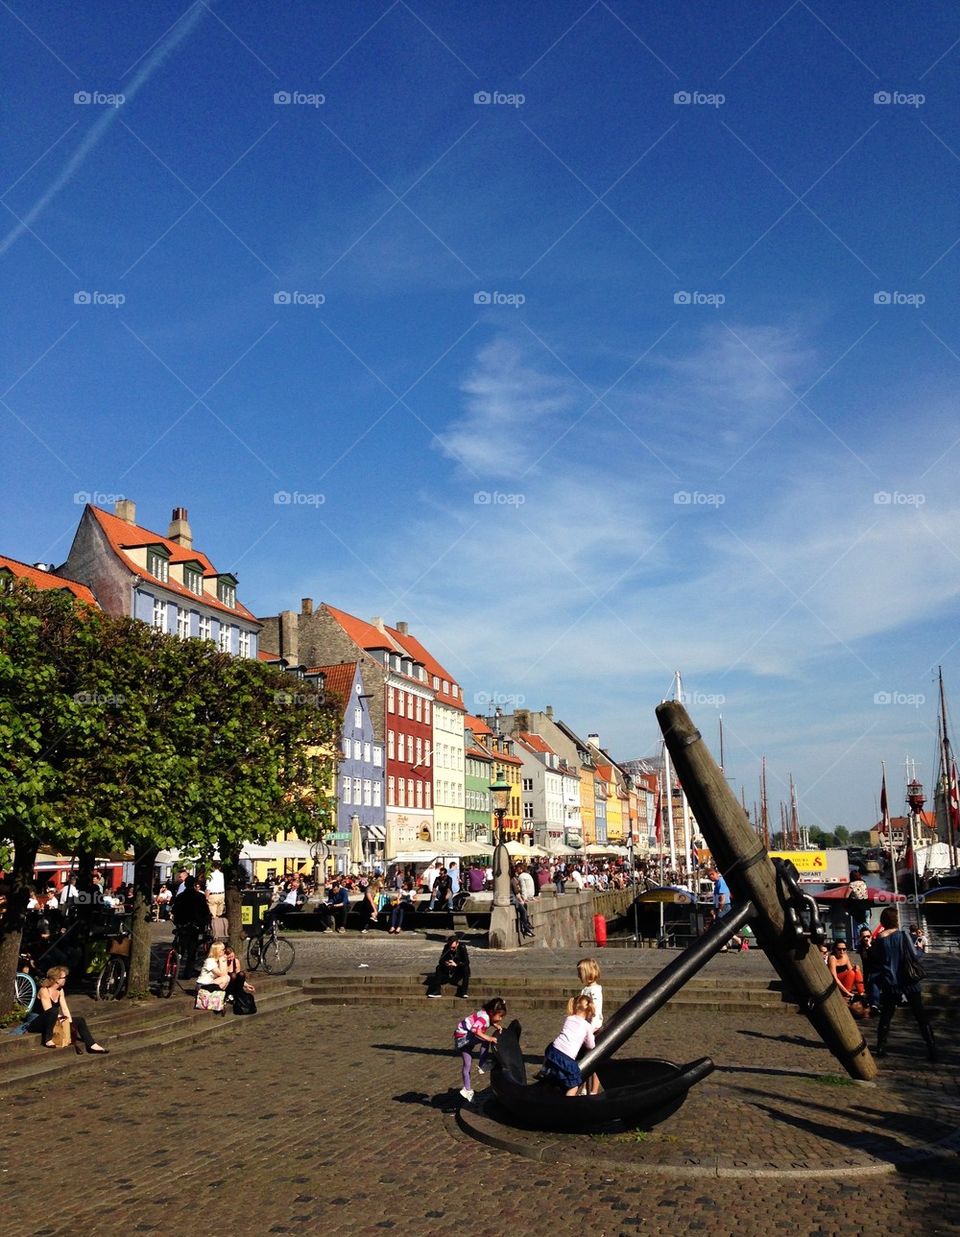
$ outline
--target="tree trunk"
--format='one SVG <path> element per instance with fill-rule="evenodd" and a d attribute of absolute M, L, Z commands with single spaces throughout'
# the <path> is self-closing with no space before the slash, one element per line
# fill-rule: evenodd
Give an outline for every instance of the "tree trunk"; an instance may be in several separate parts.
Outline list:
<path fill-rule="evenodd" d="M 242 878 L 244 874 L 240 862 L 239 850 L 221 837 L 218 847 L 225 884 L 225 913 L 228 920 L 228 940 L 238 958 L 242 956 L 241 951 L 243 939 L 242 910 Z"/>
<path fill-rule="evenodd" d="M 156 847 L 152 847 L 135 853 L 134 870 L 134 885 L 135 889 L 132 915 L 127 995 L 131 999 L 143 999 L 150 995 L 150 970 L 152 937 L 151 908 L 155 864 L 158 851 Z"/>
<path fill-rule="evenodd" d="M 14 859 L 8 882 L 6 913 L 0 917 L 0 1015 L 9 1012 L 15 1003 L 15 977 L 21 944 L 26 912 L 33 876 L 38 844 L 21 839 L 15 842 Z"/>

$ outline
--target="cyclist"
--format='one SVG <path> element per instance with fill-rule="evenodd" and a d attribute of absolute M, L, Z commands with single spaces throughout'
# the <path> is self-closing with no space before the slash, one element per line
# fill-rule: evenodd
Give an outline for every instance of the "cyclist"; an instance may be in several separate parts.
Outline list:
<path fill-rule="evenodd" d="M 206 897 L 198 890 L 193 876 L 186 876 L 184 884 L 184 890 L 174 898 L 172 905 L 172 915 L 180 943 L 180 951 L 184 959 L 183 978 L 189 978 L 196 959 L 197 948 L 202 933 L 210 929 L 211 917 Z"/>

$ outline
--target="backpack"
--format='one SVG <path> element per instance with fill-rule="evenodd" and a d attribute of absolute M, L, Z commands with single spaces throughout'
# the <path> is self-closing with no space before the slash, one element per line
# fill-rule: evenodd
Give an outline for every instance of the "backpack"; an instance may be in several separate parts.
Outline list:
<path fill-rule="evenodd" d="M 233 1001 L 233 1009 L 235 1015 L 248 1015 L 257 1013 L 257 1007 L 253 994 L 243 990 L 235 994 Z"/>

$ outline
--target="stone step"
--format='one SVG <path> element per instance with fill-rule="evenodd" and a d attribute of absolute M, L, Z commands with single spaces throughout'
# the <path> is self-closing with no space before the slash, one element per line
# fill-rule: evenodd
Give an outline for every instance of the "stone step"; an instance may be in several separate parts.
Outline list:
<path fill-rule="evenodd" d="M 670 1007 L 686 1007 L 743 1012 L 765 1009 L 782 1009 L 782 1002 L 778 999 L 770 999 L 764 1002 L 742 1002 L 734 998 L 725 1000 L 719 997 L 702 996 L 685 998 L 679 995 L 671 998 Z M 308 997 L 315 1005 L 330 1006 L 375 1005 L 383 1009 L 383 997 L 357 993 L 338 993 L 332 992 L 316 993 Z M 558 1009 L 558 999 L 556 995 L 539 997 L 515 996 L 507 992 L 504 997 L 510 1010 L 523 1009 Z M 400 995 L 390 997 L 390 1008 L 411 1008 L 422 1007 L 427 998 L 422 995 Z M 465 1000 L 451 996 L 436 998 L 459 1010 L 473 1010 L 472 1000 Z M 617 1006 L 610 1006 L 611 1011 Z"/>

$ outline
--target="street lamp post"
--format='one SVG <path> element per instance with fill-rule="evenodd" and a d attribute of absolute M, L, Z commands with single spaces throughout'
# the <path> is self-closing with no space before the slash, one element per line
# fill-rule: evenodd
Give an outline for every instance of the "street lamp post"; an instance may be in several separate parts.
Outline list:
<path fill-rule="evenodd" d="M 503 779 L 490 784 L 489 789 L 496 821 L 496 834 L 493 861 L 493 902 L 488 943 L 491 949 L 517 947 L 516 918 L 510 900 L 509 856 L 506 845 L 504 826 L 504 818 L 508 807 L 511 788 L 509 783 Z"/>

